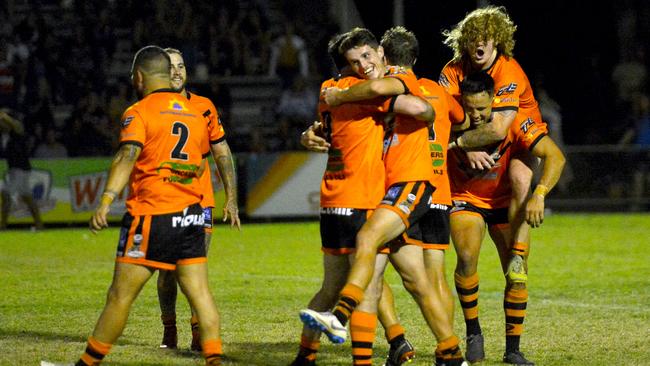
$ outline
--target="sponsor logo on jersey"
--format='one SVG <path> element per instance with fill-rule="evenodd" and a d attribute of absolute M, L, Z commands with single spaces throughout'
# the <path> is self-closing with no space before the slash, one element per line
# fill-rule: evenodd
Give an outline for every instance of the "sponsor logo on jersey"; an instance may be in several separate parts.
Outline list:
<path fill-rule="evenodd" d="M 182 227 L 181 228 L 193 226 L 204 226 L 205 220 L 203 213 L 199 214 L 192 214 L 188 215 L 184 212 L 183 216 L 172 216 L 172 228 Z"/>
<path fill-rule="evenodd" d="M 503 86 L 498 89 L 495 95 L 498 96 L 504 95 L 507 94 L 511 94 L 515 91 L 517 87 L 517 83 L 510 83 L 509 85 Z"/>
<path fill-rule="evenodd" d="M 447 205 L 438 203 L 434 203 L 429 205 L 430 209 L 435 209 L 440 210 L 447 211 L 448 207 Z"/>
<path fill-rule="evenodd" d="M 134 118 L 134 116 L 128 116 L 121 122 L 121 126 L 122 128 L 126 128 L 132 121 Z"/>
<path fill-rule="evenodd" d="M 527 119 L 522 122 L 521 121 L 520 128 L 521 130 L 524 134 L 528 132 L 529 128 L 535 124 L 533 120 L 531 118 L 527 118 Z"/>
<path fill-rule="evenodd" d="M 350 208 L 330 207 L 323 207 L 319 209 L 321 214 L 329 215 L 346 216 L 350 216 L 354 213 L 354 209 Z"/>

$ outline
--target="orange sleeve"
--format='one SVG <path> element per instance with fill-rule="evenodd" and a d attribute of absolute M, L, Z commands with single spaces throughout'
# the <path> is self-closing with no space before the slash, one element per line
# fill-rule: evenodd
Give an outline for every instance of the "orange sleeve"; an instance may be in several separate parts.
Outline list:
<path fill-rule="evenodd" d="M 522 116 L 522 114 L 518 114 L 517 119 L 520 123 L 512 123 L 510 127 L 510 132 L 516 136 L 516 141 L 524 148 L 531 151 L 534 147 L 548 132 L 545 124 L 536 121 L 529 117 Z"/>
<path fill-rule="evenodd" d="M 440 74 L 438 82 L 453 98 L 459 101 L 461 93 L 460 90 L 460 79 L 458 70 L 458 66 L 455 65 L 450 62 L 443 68 Z"/>
<path fill-rule="evenodd" d="M 529 83 L 527 78 L 521 69 L 511 62 L 504 62 L 503 65 L 499 71 L 493 75 L 495 86 L 495 96 L 493 104 L 493 110 L 497 111 L 504 110 L 519 110 L 522 95 L 528 92 Z"/>
<path fill-rule="evenodd" d="M 208 130 L 210 143 L 212 144 L 220 142 L 225 139 L 225 131 L 222 124 L 216 108 L 214 104 L 209 100 L 209 106 L 208 111 L 210 112 L 208 116 Z"/>
<path fill-rule="evenodd" d="M 449 107 L 449 118 L 452 124 L 459 124 L 463 122 L 465 118 L 465 114 L 463 109 L 459 102 L 448 93 L 443 91 L 443 93 L 447 99 L 447 103 Z"/>
<path fill-rule="evenodd" d="M 120 144 L 131 143 L 138 145 L 142 147 L 144 145 L 146 138 L 146 129 L 145 122 L 138 110 L 132 106 L 125 111 L 121 119 Z"/>

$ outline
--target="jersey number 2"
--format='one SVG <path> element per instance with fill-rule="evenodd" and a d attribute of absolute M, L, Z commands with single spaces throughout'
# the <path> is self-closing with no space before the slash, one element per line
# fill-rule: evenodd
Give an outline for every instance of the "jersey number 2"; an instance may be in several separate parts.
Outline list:
<path fill-rule="evenodd" d="M 178 141 L 171 153 L 171 158 L 175 159 L 184 160 L 188 160 L 188 154 L 183 151 L 189 135 L 189 129 L 184 123 L 176 121 L 172 126 L 172 135 L 178 135 L 179 137 Z"/>

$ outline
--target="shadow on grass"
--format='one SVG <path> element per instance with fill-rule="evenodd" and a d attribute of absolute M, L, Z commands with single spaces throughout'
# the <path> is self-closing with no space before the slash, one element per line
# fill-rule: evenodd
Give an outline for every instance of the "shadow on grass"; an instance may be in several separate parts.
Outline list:
<path fill-rule="evenodd" d="M 38 340 L 72 342 L 78 342 L 85 343 L 88 339 L 89 334 L 85 335 L 60 333 L 55 332 L 39 331 L 29 330 L 21 331 L 0 329 L 0 337 L 6 341 L 11 339 L 20 340 L 22 339 L 31 341 Z M 129 340 L 122 336 L 117 342 L 116 344 L 142 346 L 149 346 L 149 344 L 138 342 L 134 342 Z"/>

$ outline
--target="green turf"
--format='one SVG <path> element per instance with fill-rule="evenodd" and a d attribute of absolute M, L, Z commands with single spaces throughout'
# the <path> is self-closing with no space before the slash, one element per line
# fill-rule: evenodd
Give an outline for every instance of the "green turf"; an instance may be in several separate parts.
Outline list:
<path fill-rule="evenodd" d="M 567 365 L 650 365 L 650 349 L 646 343 L 650 336 L 650 215 L 557 215 L 549 216 L 541 229 L 534 230 L 530 266 L 530 299 L 521 350 L 540 366 Z M 39 232 L 15 231 L 0 232 L 0 365 L 37 365 L 40 359 L 74 362 L 84 350 L 85 342 L 103 306 L 106 290 L 111 280 L 117 229 L 111 229 L 94 236 L 84 229 L 64 229 Z M 318 229 L 317 223 L 246 225 L 241 233 L 233 232 L 222 226 L 216 228 L 210 256 L 210 282 L 221 311 L 224 348 L 233 365 L 287 365 L 295 355 L 301 327 L 297 315 L 320 285 L 321 272 Z M 181 351 L 162 351 L 157 348 L 161 331 L 154 281 L 149 282 L 134 305 L 125 331 L 105 361 L 106 365 L 201 365 L 201 356 L 189 352 L 189 313 L 185 300 L 179 297 L 178 313 Z M 480 315 L 486 339 L 487 360 L 482 365 L 499 365 L 504 347 L 502 297 L 503 280 L 492 243 L 486 240 L 479 268 L 481 279 Z M 395 273 L 389 269 L 388 278 L 394 289 L 399 314 L 419 355 L 411 365 L 432 365 L 435 343 L 412 299 L 403 289 Z M 324 340 L 318 365 L 351 365 L 349 343 L 334 347 Z M 381 365 L 387 349 L 380 329 L 373 364 Z M 456 331 L 464 335 L 461 312 L 456 305 Z M 448 274 L 456 261 L 452 249 L 448 256 Z"/>

